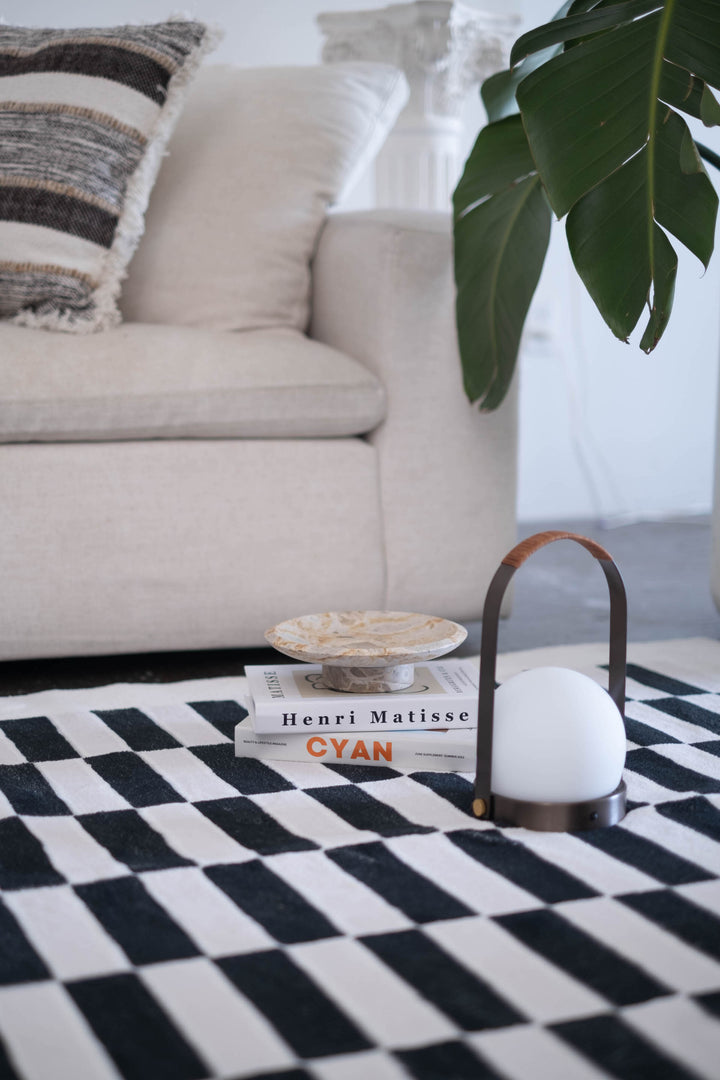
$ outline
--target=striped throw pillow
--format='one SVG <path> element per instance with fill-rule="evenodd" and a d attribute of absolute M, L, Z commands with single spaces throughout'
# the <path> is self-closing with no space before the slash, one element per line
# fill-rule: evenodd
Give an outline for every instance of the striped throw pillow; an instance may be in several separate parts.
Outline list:
<path fill-rule="evenodd" d="M 201 23 L 177 19 L 157 25 L 55 30 L 0 26 L 0 317 L 22 325 L 81 332 L 103 329 L 120 322 L 117 303 L 122 280 L 144 228 L 144 212 L 171 130 L 182 106 L 187 85 L 205 53 L 215 44 L 216 34 Z"/>

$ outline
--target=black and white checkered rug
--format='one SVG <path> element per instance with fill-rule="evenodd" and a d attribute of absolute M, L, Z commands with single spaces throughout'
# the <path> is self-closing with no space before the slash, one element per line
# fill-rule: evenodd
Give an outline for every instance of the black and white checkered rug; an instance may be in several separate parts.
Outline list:
<path fill-rule="evenodd" d="M 466 774 L 400 773 L 387 768 L 241 760 L 233 757 L 233 726 L 242 713 L 243 679 L 48 692 L 0 700 L 0 1078 L 29 1080 L 172 1080 L 263 1077 L 267 1080 L 491 1080 L 599 1080 L 673 1080 L 720 1075 L 720 642 L 698 641 L 631 648 L 628 690 L 628 816 L 616 828 L 572 835 L 535 833 L 478 822 L 469 813 L 472 778 Z M 602 648 L 578 647 L 503 658 L 500 677 L 536 662 L 559 662 L 601 675 Z"/>

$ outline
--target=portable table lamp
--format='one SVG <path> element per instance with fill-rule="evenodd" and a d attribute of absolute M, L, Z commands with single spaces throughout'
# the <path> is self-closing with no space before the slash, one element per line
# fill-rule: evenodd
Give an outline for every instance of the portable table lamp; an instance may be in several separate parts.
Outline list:
<path fill-rule="evenodd" d="M 537 830 L 560 831 L 587 829 L 615 824 L 626 812 L 626 787 L 622 777 L 626 748 L 624 720 L 627 631 L 627 599 L 621 575 L 608 552 L 591 539 L 564 531 L 545 531 L 534 535 L 517 545 L 504 557 L 489 587 L 483 611 L 478 712 L 477 759 L 473 812 L 478 817 Z M 501 603 L 508 584 L 517 570 L 536 550 L 560 539 L 573 539 L 600 562 L 610 591 L 609 681 L 607 692 L 590 678 L 568 668 L 542 667 L 522 672 L 495 689 L 498 628 Z"/>

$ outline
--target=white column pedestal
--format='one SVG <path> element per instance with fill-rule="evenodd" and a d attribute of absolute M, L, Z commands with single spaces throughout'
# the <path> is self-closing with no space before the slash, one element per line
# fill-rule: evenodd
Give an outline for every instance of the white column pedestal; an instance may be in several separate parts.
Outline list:
<path fill-rule="evenodd" d="M 416 0 L 375 10 L 320 14 L 317 21 L 326 38 L 322 56 L 324 61 L 370 60 L 392 64 L 404 70 L 410 89 L 410 99 L 378 157 L 376 164 L 376 205 L 383 207 L 447 210 L 463 165 L 463 129 L 460 113 L 468 94 L 485 78 L 505 66 L 518 19 L 477 10 L 451 0 Z"/>

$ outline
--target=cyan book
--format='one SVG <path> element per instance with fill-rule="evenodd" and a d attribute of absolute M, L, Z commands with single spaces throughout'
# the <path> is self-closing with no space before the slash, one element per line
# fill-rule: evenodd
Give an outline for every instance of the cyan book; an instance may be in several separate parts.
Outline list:
<path fill-rule="evenodd" d="M 253 718 L 249 715 L 235 727 L 235 755 L 266 759 L 381 766 L 387 766 L 409 771 L 471 771 L 475 770 L 476 728 L 438 728 L 411 730 L 407 728 L 350 733 L 326 730 L 320 731 L 258 732 L 253 728 Z"/>

